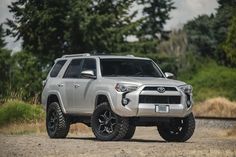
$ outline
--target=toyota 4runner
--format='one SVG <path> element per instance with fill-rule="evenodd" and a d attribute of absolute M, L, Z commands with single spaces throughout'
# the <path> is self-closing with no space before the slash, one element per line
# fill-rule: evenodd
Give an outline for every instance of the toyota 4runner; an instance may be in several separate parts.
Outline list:
<path fill-rule="evenodd" d="M 195 127 L 195 120 L 192 111 L 192 87 L 183 82 L 171 79 L 168 79 L 174 75 L 170 73 L 163 73 L 156 63 L 150 59 L 135 57 L 130 55 L 126 56 L 93 55 L 87 54 L 77 54 L 73 55 L 65 55 L 55 60 L 55 64 L 49 73 L 46 80 L 43 81 L 44 87 L 42 94 L 42 103 L 46 111 L 46 126 L 48 134 L 50 138 L 66 138 L 71 124 L 78 123 L 83 123 L 92 128 L 92 130 L 97 139 L 106 141 L 113 140 L 131 139 L 135 132 L 136 126 L 156 126 L 161 137 L 167 141 L 180 142 L 187 141 L 193 134 Z"/>

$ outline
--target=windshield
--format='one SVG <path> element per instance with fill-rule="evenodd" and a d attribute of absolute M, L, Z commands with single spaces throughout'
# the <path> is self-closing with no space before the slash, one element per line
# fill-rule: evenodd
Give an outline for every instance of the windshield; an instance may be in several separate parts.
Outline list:
<path fill-rule="evenodd" d="M 163 77 L 162 73 L 161 72 L 157 66 L 150 60 L 132 59 L 101 59 L 100 62 L 101 66 L 101 70 L 102 76 L 111 77 L 125 76 L 126 77 Z"/>

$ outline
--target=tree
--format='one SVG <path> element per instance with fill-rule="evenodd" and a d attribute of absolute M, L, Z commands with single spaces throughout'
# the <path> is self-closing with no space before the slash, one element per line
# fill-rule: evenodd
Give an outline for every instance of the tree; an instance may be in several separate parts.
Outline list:
<path fill-rule="evenodd" d="M 90 51 L 95 50 L 102 52 L 120 52 L 122 44 L 127 43 L 126 37 L 134 32 L 136 26 L 136 22 L 132 22 L 133 17 L 135 16 L 136 12 L 129 16 L 129 9 L 132 4 L 135 0 L 119 0 L 115 1 L 111 0 L 96 0 L 94 1 L 71 1 L 70 8 L 72 8 L 69 12 L 67 22 L 69 29 L 67 34 L 67 38 L 68 48 L 70 53 L 74 53 Z"/>
<path fill-rule="evenodd" d="M 202 15 L 195 19 L 185 24 L 184 29 L 187 33 L 188 39 L 190 44 L 189 49 L 192 50 L 199 55 L 205 57 L 209 57 L 214 59 L 219 63 L 227 65 L 227 58 L 226 54 L 222 45 L 225 43 L 227 36 L 229 30 L 230 22 L 233 16 L 236 9 L 236 2 L 233 0 L 226 1 L 222 0 L 218 0 L 219 6 L 215 15 Z"/>
<path fill-rule="evenodd" d="M 29 1 L 25 0 L 19 0 L 10 4 L 10 12 L 14 14 L 15 19 L 13 20 L 8 19 L 6 23 L 9 27 L 8 34 L 18 38 L 23 38 L 23 49 L 31 52 L 43 62 L 47 63 L 51 60 L 61 56 L 64 53 L 79 53 L 93 50 L 118 51 L 120 44 L 127 42 L 126 37 L 127 35 L 132 33 L 131 29 L 135 29 L 135 25 L 130 22 L 134 15 L 129 15 L 129 9 L 134 0 L 119 0 L 115 1 L 111 0 L 103 1 L 105 0 L 94 0 L 96 1 L 88 0 L 62 0 L 58 1 L 52 0 L 43 1 L 33 0 Z"/>
<path fill-rule="evenodd" d="M 225 50 L 226 55 L 230 62 L 233 66 L 236 66 L 236 16 L 234 16 L 234 17 L 231 21 L 231 26 L 230 24 L 229 30 L 226 41 L 225 42 L 223 46 L 224 52 Z"/>
<path fill-rule="evenodd" d="M 184 30 L 187 34 L 189 43 L 189 49 L 194 50 L 198 53 L 198 55 L 206 57 L 207 56 L 212 58 L 216 58 L 215 49 L 216 51 L 216 43 L 215 36 L 213 28 L 213 22 L 214 16 L 212 15 L 210 16 L 206 15 L 202 15 L 195 18 L 195 19 L 188 22 L 184 25 Z"/>
<path fill-rule="evenodd" d="M 67 17 L 67 13 L 69 9 L 69 0 L 59 0 L 61 1 L 49 0 L 18 0 L 10 4 L 9 8 L 11 13 L 13 13 L 13 17 L 16 17 L 12 20 L 8 19 L 6 23 L 9 27 L 7 31 L 8 35 L 19 38 L 23 38 L 23 43 L 22 47 L 23 49 L 31 52 L 41 60 L 38 60 L 45 64 L 50 63 L 52 59 L 61 56 L 64 49 L 64 45 L 65 41 L 64 36 L 66 29 L 65 21 Z"/>
<path fill-rule="evenodd" d="M 170 19 L 170 15 L 169 14 L 172 9 L 175 9 L 174 4 L 175 3 L 171 0 L 140 0 L 140 2 L 139 3 L 144 6 L 143 11 L 143 16 L 144 16 L 142 25 L 141 26 L 141 32 L 140 36 L 141 38 L 150 39 L 159 39 L 159 40 L 163 38 L 166 39 L 169 32 L 164 30 L 164 26 L 166 23 L 166 21 Z"/>
<path fill-rule="evenodd" d="M 11 81 L 14 86 L 12 86 L 11 91 L 20 97 L 21 99 L 28 100 L 32 98 L 39 100 L 40 92 L 41 94 L 42 87 L 41 83 L 44 78 L 46 78 L 47 71 L 45 72 L 38 59 L 38 58 L 33 55 L 29 52 L 25 51 L 21 51 L 12 55 L 11 76 Z"/>
<path fill-rule="evenodd" d="M 3 38 L 4 38 L 4 30 L 1 24 L 0 26 L 0 99 L 1 99 L 6 96 L 9 92 L 10 81 L 10 74 L 11 58 L 11 54 L 9 50 L 4 49 L 5 44 L 6 44 Z"/>
<path fill-rule="evenodd" d="M 174 8 L 171 0 L 165 1 L 142 1 L 143 5 L 150 4 L 151 7 L 145 7 L 143 11 L 144 17 L 139 20 L 133 20 L 137 13 L 137 11 L 131 13 L 130 9 L 136 1 L 134 0 L 62 0 L 58 1 L 52 0 L 17 0 L 16 2 L 12 2 L 9 7 L 15 18 L 12 20 L 8 19 L 6 23 L 9 27 L 7 33 L 15 37 L 23 39 L 23 49 L 31 52 L 37 57 L 46 65 L 52 60 L 60 56 L 65 53 L 76 53 L 87 52 L 92 50 L 114 52 L 128 51 L 129 45 L 130 44 L 127 40 L 128 36 L 133 35 L 142 38 L 150 35 L 156 40 L 160 34 L 163 38 L 165 33 L 163 26 L 169 18 L 169 11 Z M 155 44 L 151 49 L 155 48 Z"/>
<path fill-rule="evenodd" d="M 5 46 L 6 44 L 3 38 L 4 38 L 5 33 L 3 27 L 2 23 L 1 25 L 0 23 L 0 48 L 6 47 Z"/>

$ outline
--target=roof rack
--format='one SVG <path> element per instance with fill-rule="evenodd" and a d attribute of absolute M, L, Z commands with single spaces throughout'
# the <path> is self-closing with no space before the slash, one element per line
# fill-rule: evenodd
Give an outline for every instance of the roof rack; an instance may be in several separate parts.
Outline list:
<path fill-rule="evenodd" d="M 133 55 L 132 55 L 129 54 L 125 56 L 129 57 L 134 57 L 134 55 Z"/>
<path fill-rule="evenodd" d="M 90 54 L 88 53 L 84 53 L 80 54 L 75 54 L 67 55 L 63 55 L 62 58 L 76 57 L 86 56 L 90 56 Z"/>

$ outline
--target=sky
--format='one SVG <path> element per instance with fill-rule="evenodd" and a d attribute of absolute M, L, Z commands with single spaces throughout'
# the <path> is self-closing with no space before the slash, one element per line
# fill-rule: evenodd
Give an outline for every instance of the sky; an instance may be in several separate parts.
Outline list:
<path fill-rule="evenodd" d="M 192 19 L 193 19 L 198 16 L 198 15 L 215 13 L 218 6 L 217 0 L 173 0 L 175 4 L 173 5 L 177 8 L 170 12 L 170 15 L 171 19 L 166 23 L 165 28 L 166 30 L 177 29 L 182 28 L 183 24 Z M 13 18 L 9 11 L 7 7 L 13 0 L 0 0 L 0 23 L 4 22 L 6 18 L 10 18 L 11 19 Z M 8 43 L 6 47 L 14 52 L 21 50 L 21 45 L 22 41 L 19 41 L 15 42 L 15 39 L 10 37 L 6 37 L 6 42 Z"/>

